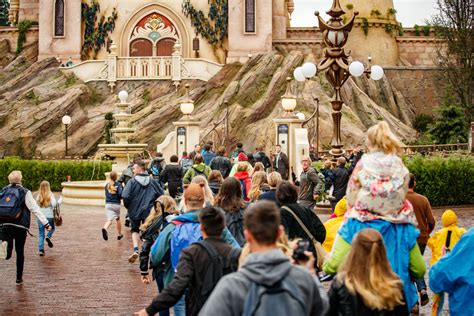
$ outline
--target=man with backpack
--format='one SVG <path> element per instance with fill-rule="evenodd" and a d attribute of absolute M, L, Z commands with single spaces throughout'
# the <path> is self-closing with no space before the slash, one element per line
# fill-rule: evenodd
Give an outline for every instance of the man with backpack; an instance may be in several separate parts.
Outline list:
<path fill-rule="evenodd" d="M 225 156 L 226 151 L 224 146 L 220 146 L 217 152 L 217 157 L 213 158 L 210 164 L 210 168 L 213 170 L 219 170 L 221 173 L 224 179 L 228 177 L 232 168 L 232 164 L 230 161 L 230 159 Z"/>
<path fill-rule="evenodd" d="M 8 260 L 12 257 L 13 247 L 14 245 L 17 258 L 16 265 L 16 284 L 20 286 L 23 282 L 24 256 L 24 248 L 28 231 L 30 226 L 30 213 L 33 213 L 49 232 L 51 228 L 45 216 L 44 216 L 30 191 L 21 185 L 22 175 L 20 171 L 12 171 L 8 177 L 10 185 L 3 188 L 0 192 L 0 259 L 4 259 Z"/>
<path fill-rule="evenodd" d="M 263 146 L 259 146 L 257 149 L 257 152 L 254 154 L 253 155 L 255 163 L 257 162 L 261 162 L 264 166 L 266 172 L 271 167 L 271 163 L 269 158 L 265 153 L 263 150 Z"/>
<path fill-rule="evenodd" d="M 151 161 L 149 167 L 148 166 L 149 174 L 156 180 L 160 180 L 160 175 L 163 171 L 166 165 L 165 159 L 163 158 L 163 154 L 159 152 L 157 152 L 154 159 Z"/>
<path fill-rule="evenodd" d="M 171 282 L 176 272 L 181 252 L 185 248 L 203 238 L 198 218 L 204 206 L 204 184 L 192 184 L 188 186 L 184 192 L 184 200 L 187 212 L 174 218 L 163 230 L 151 248 L 151 260 L 154 266 L 165 262 L 164 281 L 164 286 L 167 287 Z M 227 228 L 224 228 L 221 237 L 228 244 L 235 248 L 240 248 L 238 244 Z M 174 306 L 175 315 L 184 315 L 184 297 Z"/>
<path fill-rule="evenodd" d="M 158 181 L 151 178 L 146 171 L 146 163 L 143 161 L 136 161 L 133 167 L 134 177 L 130 180 L 129 180 L 122 193 L 122 197 L 125 207 L 127 208 L 130 219 L 133 247 L 133 253 L 128 259 L 130 263 L 134 263 L 139 256 L 138 250 L 140 238 L 139 235 L 139 227 L 149 214 L 155 200 L 163 194 L 163 189 Z"/>
<path fill-rule="evenodd" d="M 283 228 L 280 224 L 280 213 L 275 204 L 268 201 L 259 201 L 247 209 L 244 217 L 245 237 L 250 247 L 251 253 L 237 272 L 225 276 L 221 279 L 201 310 L 199 315 L 224 315 L 229 316 L 252 315 L 270 315 L 274 316 L 285 315 L 326 315 L 329 306 L 327 295 L 317 279 L 316 275 L 312 274 L 304 267 L 291 264 L 290 259 L 277 247 L 277 241 L 283 233 Z"/>
<path fill-rule="evenodd" d="M 153 315 L 162 310 L 166 310 L 175 305 L 188 289 L 186 296 L 186 315 L 191 316 L 197 315 L 219 280 L 222 276 L 237 270 L 239 257 L 241 250 L 230 246 L 221 238 L 225 225 L 225 220 L 224 213 L 221 209 L 213 207 L 208 207 L 201 211 L 199 215 L 200 229 L 202 233 L 203 240 L 197 242 L 182 250 L 176 270 L 177 270 L 173 280 L 159 295 L 154 298 L 152 303 L 145 309 L 139 312 L 138 315 Z"/>
<path fill-rule="evenodd" d="M 194 163 L 192 167 L 188 169 L 183 179 L 184 186 L 190 183 L 195 176 L 201 175 L 205 177 L 207 179 L 211 171 L 210 167 L 205 164 L 204 164 L 202 155 L 201 154 L 197 154 L 194 158 Z"/>

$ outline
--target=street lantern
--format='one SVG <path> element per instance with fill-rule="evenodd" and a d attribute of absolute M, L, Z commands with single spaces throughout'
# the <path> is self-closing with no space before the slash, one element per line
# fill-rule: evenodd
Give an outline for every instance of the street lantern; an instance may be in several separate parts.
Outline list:
<path fill-rule="evenodd" d="M 186 91 L 186 95 L 184 101 L 180 103 L 180 109 L 183 114 L 185 119 L 189 119 L 190 118 L 190 114 L 193 112 L 194 108 L 194 101 L 190 99 L 189 92 L 189 84 L 186 84 L 185 87 Z"/>
<path fill-rule="evenodd" d="M 65 127 L 65 157 L 68 157 L 68 126 L 71 124 L 72 120 L 70 116 L 66 114 L 62 118 L 62 123 Z"/>
<path fill-rule="evenodd" d="M 295 110 L 297 103 L 296 99 L 292 93 L 290 87 L 291 79 L 289 76 L 287 79 L 287 88 L 285 94 L 281 97 L 281 101 L 283 109 L 286 111 L 286 115 L 292 115 L 294 110 Z"/>
<path fill-rule="evenodd" d="M 122 104 L 125 104 L 127 102 L 128 96 L 128 92 L 124 90 L 123 90 L 119 92 L 118 96 Z"/>

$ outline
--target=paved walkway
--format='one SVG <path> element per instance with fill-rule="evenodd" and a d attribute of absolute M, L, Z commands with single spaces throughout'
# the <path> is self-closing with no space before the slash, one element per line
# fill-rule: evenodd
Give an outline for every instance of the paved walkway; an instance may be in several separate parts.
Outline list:
<path fill-rule="evenodd" d="M 28 237 L 25 252 L 26 259 L 25 266 L 24 285 L 15 286 L 15 256 L 9 261 L 0 260 L 0 315 L 35 315 L 39 314 L 56 315 L 76 314 L 87 315 L 129 315 L 146 306 L 157 293 L 155 284 L 143 285 L 140 281 L 138 264 L 129 264 L 127 260 L 131 252 L 131 236 L 128 229 L 124 229 L 125 238 L 118 242 L 113 226 L 109 230 L 109 242 L 102 239 L 100 230 L 105 220 L 104 208 L 69 206 L 64 205 L 62 210 L 64 221 L 63 226 L 58 228 L 53 238 L 54 248 L 50 249 L 46 247 L 46 257 L 38 257 L 36 237 Z M 460 225 L 466 227 L 472 227 L 474 223 L 474 208 L 467 208 L 458 212 Z M 422 308 L 422 314 L 429 316 L 431 305 Z M 32 220 L 32 234 L 37 235 L 36 221 Z M 442 210 L 435 210 L 436 219 L 439 224 Z M 428 264 L 431 253 L 428 248 L 424 257 Z M 327 219 L 327 215 L 321 215 L 322 220 Z"/>

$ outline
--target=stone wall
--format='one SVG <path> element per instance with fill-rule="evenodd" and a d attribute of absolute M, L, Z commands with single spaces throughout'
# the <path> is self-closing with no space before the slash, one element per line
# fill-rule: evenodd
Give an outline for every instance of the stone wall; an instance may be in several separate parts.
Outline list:
<path fill-rule="evenodd" d="M 397 37 L 397 42 L 399 51 L 400 59 L 407 64 L 413 66 L 429 66 L 427 67 L 435 66 L 436 62 L 436 48 L 440 41 L 432 37 L 408 36 L 403 36 L 401 37 Z"/>
<path fill-rule="evenodd" d="M 18 28 L 14 27 L 0 27 L 0 41 L 5 39 L 9 42 L 11 51 L 13 54 L 16 50 L 18 38 Z M 39 33 L 38 26 L 32 26 L 26 35 L 26 41 L 24 45 L 27 45 L 32 43 L 36 41 L 38 41 Z"/>
<path fill-rule="evenodd" d="M 411 105 L 416 114 L 427 114 L 432 115 L 436 107 L 441 103 L 442 95 L 444 89 L 440 85 L 436 78 L 441 70 L 439 68 L 429 67 L 384 67 L 385 75 L 396 89 L 402 93 L 405 98 Z"/>
<path fill-rule="evenodd" d="M 19 20 L 27 20 L 38 21 L 39 19 L 39 0 L 21 0 L 20 2 L 19 15 Z"/>

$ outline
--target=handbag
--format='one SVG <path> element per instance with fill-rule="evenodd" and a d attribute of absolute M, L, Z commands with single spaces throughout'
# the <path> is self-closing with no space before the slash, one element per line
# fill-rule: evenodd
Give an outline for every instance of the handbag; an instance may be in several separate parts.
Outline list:
<path fill-rule="evenodd" d="M 63 222 L 63 221 L 62 217 L 60 213 L 60 206 L 58 202 L 53 209 L 54 219 L 55 226 L 61 226 Z"/>
<path fill-rule="evenodd" d="M 317 266 L 321 271 L 324 262 L 328 254 L 319 241 L 317 241 L 306 226 L 296 214 L 289 207 L 283 206 L 282 207 L 282 208 L 289 212 L 296 220 L 298 222 L 300 226 L 305 232 L 312 242 L 316 252 L 317 256 L 316 261 L 317 259 Z"/>

